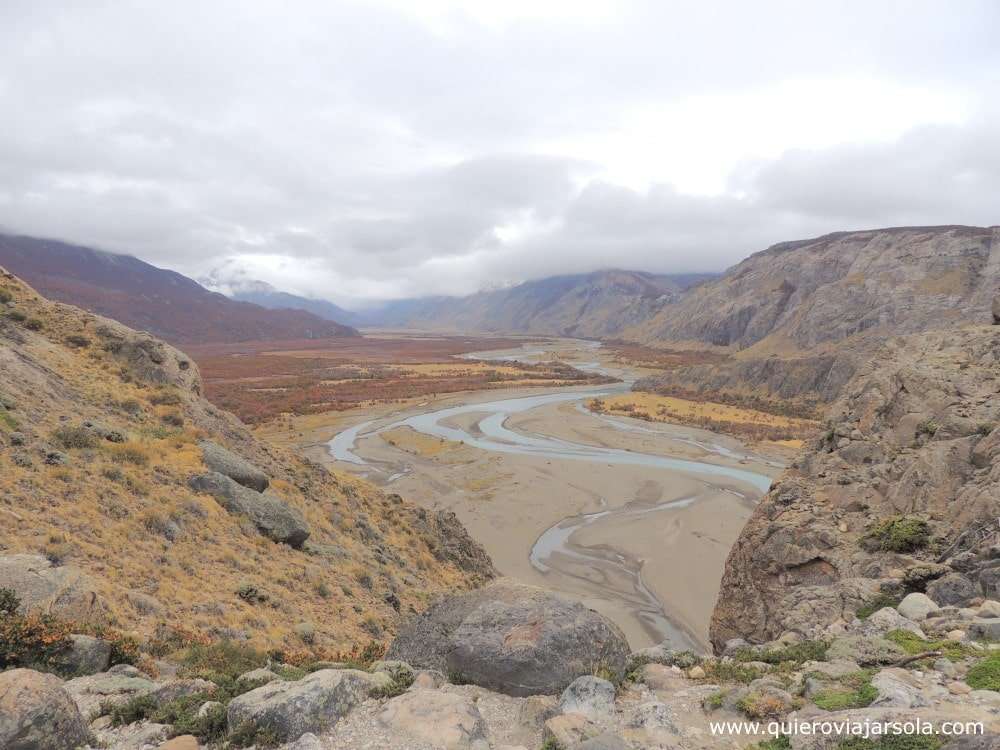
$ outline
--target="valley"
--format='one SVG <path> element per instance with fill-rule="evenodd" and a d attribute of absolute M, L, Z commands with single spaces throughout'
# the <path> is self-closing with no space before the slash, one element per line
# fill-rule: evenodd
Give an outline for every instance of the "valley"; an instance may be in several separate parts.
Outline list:
<path fill-rule="evenodd" d="M 732 438 L 698 428 L 592 412 L 588 405 L 596 398 L 621 397 L 643 370 L 623 363 L 615 351 L 585 340 L 551 339 L 462 356 L 469 361 L 517 361 L 532 367 L 554 359 L 615 382 L 556 388 L 476 390 L 399 404 L 280 421 L 259 430 L 268 440 L 284 442 L 337 470 L 354 472 L 429 509 L 453 511 L 505 575 L 573 597 L 616 621 L 636 649 L 667 640 L 677 647 L 706 651 L 709 622 L 726 556 L 751 511 L 790 457 L 790 447 L 766 442 L 752 450 Z"/>

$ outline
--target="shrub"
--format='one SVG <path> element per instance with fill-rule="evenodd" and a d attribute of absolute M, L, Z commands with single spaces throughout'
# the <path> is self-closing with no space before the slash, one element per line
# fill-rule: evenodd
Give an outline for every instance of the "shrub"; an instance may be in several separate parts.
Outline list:
<path fill-rule="evenodd" d="M 807 661 L 825 661 L 829 643 L 812 639 L 782 647 L 762 649 L 750 647 L 744 648 L 735 653 L 733 657 L 737 661 L 747 662 L 756 661 L 776 665 L 792 662 L 799 665 Z"/>
<path fill-rule="evenodd" d="M 838 679 L 838 686 L 822 691 L 812 697 L 813 702 L 820 708 L 827 711 L 837 711 L 846 709 L 867 707 L 877 698 L 878 692 L 871 683 L 871 672 L 861 671 Z"/>
<path fill-rule="evenodd" d="M 917 424 L 916 433 L 917 436 L 924 436 L 933 437 L 940 428 L 939 424 L 936 420 L 929 418 Z"/>
<path fill-rule="evenodd" d="M 790 738 L 786 735 L 780 735 L 779 737 L 761 742 L 752 747 L 751 750 L 791 750 L 791 743 Z"/>
<path fill-rule="evenodd" d="M 90 346 L 91 342 L 87 337 L 77 334 L 73 334 L 65 338 L 66 344 L 75 348 L 85 348 Z"/>
<path fill-rule="evenodd" d="M 4 408 L 0 406 L 0 424 L 4 425 L 9 429 L 13 431 L 18 429 L 19 425 L 18 421 Z"/>
<path fill-rule="evenodd" d="M 916 517 L 900 516 L 891 518 L 878 522 L 871 526 L 862 540 L 862 544 L 866 549 L 896 552 L 912 552 L 926 547 L 930 540 L 930 528 L 928 522 Z"/>
<path fill-rule="evenodd" d="M 7 317 L 11 320 L 15 322 L 24 322 L 28 317 L 22 312 L 17 310 L 13 310 L 7 313 Z"/>
<path fill-rule="evenodd" d="M 161 406 L 175 406 L 182 403 L 182 399 L 178 392 L 171 390 L 160 390 L 152 395 L 149 400 L 151 404 Z"/>
<path fill-rule="evenodd" d="M 913 633 L 903 630 L 894 630 L 886 634 L 886 639 L 898 645 L 909 655 L 914 655 L 930 651 L 940 651 L 944 657 L 952 661 L 958 661 L 975 652 L 962 643 L 948 640 L 931 641 L 921 638 Z"/>
<path fill-rule="evenodd" d="M 269 659 L 265 653 L 251 647 L 225 640 L 213 644 L 205 645 L 198 644 L 192 645 L 184 656 L 179 674 L 184 678 L 197 677 L 210 680 L 218 684 L 223 683 L 228 679 L 234 680 L 241 674 L 267 665 Z"/>
<path fill-rule="evenodd" d="M 702 665 L 705 670 L 708 680 L 719 683 L 730 683 L 734 682 L 748 684 L 764 674 L 758 667 L 736 661 L 707 661 Z"/>
<path fill-rule="evenodd" d="M 36 318 L 28 318 L 24 323 L 25 327 L 29 330 L 34 331 L 40 331 L 44 328 L 44 324 L 40 319 Z"/>
<path fill-rule="evenodd" d="M 0 304 L 6 304 L 12 301 L 13 297 L 11 293 L 5 289 L 0 289 Z"/>
<path fill-rule="evenodd" d="M 843 741 L 838 746 L 838 750 L 939 750 L 943 745 L 943 741 L 938 737 L 934 735 L 904 734 L 889 734 L 881 737 L 877 740 L 854 737 Z"/>
<path fill-rule="evenodd" d="M 268 594 L 253 584 L 246 583 L 239 586 L 236 593 L 239 598 L 251 604 L 261 603 L 266 602 L 269 598 Z"/>
<path fill-rule="evenodd" d="M 758 693 L 751 693 L 740 700 L 737 705 L 738 709 L 749 718 L 755 720 L 778 718 L 786 712 L 786 705 L 779 697 Z"/>
<path fill-rule="evenodd" d="M 63 426 L 56 429 L 52 434 L 52 440 L 58 445 L 64 449 L 89 449 L 94 448 L 97 444 L 97 440 L 93 432 L 83 427 L 77 427 Z"/>
<path fill-rule="evenodd" d="M 69 637 L 71 631 L 69 625 L 48 615 L 31 614 L 21 615 L 15 612 L 0 615 L 0 669 L 21 666 L 52 670 L 58 662 L 58 656 L 72 644 Z M 11 602 L 8 598 L 5 606 L 10 606 Z"/>
<path fill-rule="evenodd" d="M 134 398 L 126 399 L 118 403 L 118 408 L 131 415 L 137 415 L 143 411 L 143 407 L 140 401 Z"/>
<path fill-rule="evenodd" d="M 135 443 L 124 443 L 112 445 L 108 448 L 111 459 L 117 463 L 122 464 L 130 464 L 140 466 L 144 466 L 148 464 L 149 460 L 149 452 L 142 446 Z"/>
<path fill-rule="evenodd" d="M 21 605 L 21 601 L 14 590 L 7 588 L 0 588 L 0 617 L 15 614 Z"/>
<path fill-rule="evenodd" d="M 161 417 L 161 422 L 166 425 L 174 427 L 183 427 L 185 422 L 183 417 L 179 412 L 173 411 L 163 414 Z"/>
<path fill-rule="evenodd" d="M 966 677 L 966 684 L 975 689 L 991 690 L 1000 692 L 1000 654 L 996 652 L 980 661 L 970 669 Z"/>

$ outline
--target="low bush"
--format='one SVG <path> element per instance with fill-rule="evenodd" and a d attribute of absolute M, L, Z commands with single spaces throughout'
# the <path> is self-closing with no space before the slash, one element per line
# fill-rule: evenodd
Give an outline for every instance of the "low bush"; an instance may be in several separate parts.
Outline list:
<path fill-rule="evenodd" d="M 266 653 L 248 646 L 226 640 L 207 645 L 196 644 L 191 646 L 183 657 L 179 673 L 181 677 L 207 679 L 220 684 L 229 679 L 234 680 L 241 674 L 267 665 L 269 660 Z"/>
<path fill-rule="evenodd" d="M 807 640 L 782 647 L 770 648 L 759 648 L 749 647 L 741 649 L 734 654 L 733 658 L 738 661 L 745 662 L 757 661 L 775 665 L 790 663 L 800 665 L 807 661 L 825 661 L 829 645 L 826 641 Z"/>
<path fill-rule="evenodd" d="M 97 439 L 93 432 L 83 427 L 62 426 L 53 431 L 51 436 L 54 443 L 64 449 L 93 449 L 97 444 Z"/>
<path fill-rule="evenodd" d="M 7 317 L 12 321 L 20 323 L 25 321 L 27 317 L 24 313 L 18 310 L 12 310 L 7 313 Z"/>
<path fill-rule="evenodd" d="M 894 630 L 886 634 L 886 639 L 898 645 L 909 655 L 914 655 L 927 652 L 938 651 L 946 658 L 952 661 L 958 661 L 974 653 L 969 647 L 959 642 L 947 640 L 930 641 L 922 638 L 908 631 L 902 630 Z"/>
<path fill-rule="evenodd" d="M 91 342 L 87 337 L 78 334 L 74 334 L 66 337 L 65 342 L 70 346 L 76 348 L 86 348 L 90 346 Z"/>
<path fill-rule="evenodd" d="M 944 743 L 940 738 L 934 735 L 900 734 L 889 734 L 876 739 L 853 738 L 842 741 L 838 746 L 838 750 L 940 750 Z"/>
<path fill-rule="evenodd" d="M 30 667 L 46 671 L 54 670 L 58 662 L 58 658 L 70 645 L 70 628 L 68 624 L 48 615 L 36 614 L 19 614 L 20 600 L 12 589 L 0 589 L 0 670 L 12 667 Z"/>
<path fill-rule="evenodd" d="M 887 519 L 872 525 L 862 539 L 862 545 L 867 549 L 874 551 L 884 551 L 905 553 L 915 551 L 927 547 L 930 541 L 930 528 L 928 522 L 916 517 L 900 516 Z"/>
<path fill-rule="evenodd" d="M 811 700 L 820 708 L 827 711 L 837 711 L 855 708 L 867 707 L 877 698 L 878 692 L 871 682 L 872 673 L 868 671 L 862 671 L 837 679 L 837 684 L 812 696 Z"/>
<path fill-rule="evenodd" d="M 144 466 L 148 464 L 149 460 L 149 451 L 140 445 L 135 443 L 122 443 L 108 446 L 109 455 L 114 462 L 121 464 L 129 464 L 139 466 Z"/>
<path fill-rule="evenodd" d="M 966 683 L 974 689 L 980 689 L 996 691 L 1000 692 L 1000 653 L 994 653 L 980 661 L 971 668 L 966 677 Z"/>
<path fill-rule="evenodd" d="M 41 331 L 44 327 L 44 323 L 40 319 L 36 318 L 28 318 L 24 323 L 25 328 L 32 331 Z"/>

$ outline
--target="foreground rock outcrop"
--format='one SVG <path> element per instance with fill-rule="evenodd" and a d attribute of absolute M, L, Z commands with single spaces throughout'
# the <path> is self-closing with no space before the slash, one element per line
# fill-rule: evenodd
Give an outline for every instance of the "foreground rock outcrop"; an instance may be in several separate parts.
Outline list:
<path fill-rule="evenodd" d="M 756 643 L 774 639 L 789 630 L 810 637 L 836 621 L 849 622 L 856 612 L 877 601 L 898 600 L 909 592 L 930 591 L 950 605 L 964 606 L 979 596 L 995 596 L 1000 566 L 990 546 L 1000 542 L 996 520 L 1000 515 L 1000 330 L 989 326 L 894 339 L 857 376 L 829 412 L 827 433 L 795 462 L 755 510 L 728 558 L 710 635 L 717 651 L 736 636 Z"/>
<path fill-rule="evenodd" d="M 61 680 L 54 676 L 25 669 L 16 669 L 0 673 L 0 746 L 6 750 L 74 750 L 87 742 L 89 738 L 89 729 L 69 694 L 63 689 Z"/>
<path fill-rule="evenodd" d="M 601 669 L 618 677 L 622 676 L 629 648 L 619 628 L 597 612 L 543 590 L 503 579 L 480 590 L 442 600 L 405 625 L 389 649 L 389 658 L 399 659 L 421 668 L 438 669 L 463 681 L 515 696 L 558 693 L 578 677 Z"/>

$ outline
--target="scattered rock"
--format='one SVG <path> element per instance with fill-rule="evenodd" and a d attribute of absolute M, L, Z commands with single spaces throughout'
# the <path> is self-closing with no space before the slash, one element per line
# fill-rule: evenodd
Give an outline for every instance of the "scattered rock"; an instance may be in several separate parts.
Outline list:
<path fill-rule="evenodd" d="M 964 606 L 978 594 L 972 581 L 960 573 L 954 572 L 945 575 L 933 581 L 927 585 L 926 593 L 930 599 L 942 606 L 952 605 L 959 606 Z"/>
<path fill-rule="evenodd" d="M 264 472 L 238 455 L 214 442 L 205 440 L 199 443 L 205 464 L 210 470 L 224 475 L 244 486 L 262 493 L 269 487 L 269 478 Z"/>
<path fill-rule="evenodd" d="M 153 681 L 133 667 L 125 665 L 118 665 L 105 672 L 73 679 L 66 682 L 63 686 L 76 703 L 82 715 L 89 717 L 97 714 L 103 705 L 122 705 L 134 696 L 152 693 L 158 687 Z"/>
<path fill-rule="evenodd" d="M 543 734 L 543 741 L 553 743 L 558 748 L 565 748 L 576 749 L 579 745 L 587 740 L 597 737 L 603 733 L 599 726 L 581 714 L 564 714 L 552 718 L 545 722 Z"/>
<path fill-rule="evenodd" d="M 900 614 L 897 610 L 890 607 L 886 607 L 870 615 L 862 624 L 858 632 L 865 635 L 873 635 L 880 636 L 897 629 L 908 631 L 922 638 L 926 637 L 920 626 L 915 622 Z"/>
<path fill-rule="evenodd" d="M 387 703 L 379 716 L 379 721 L 386 726 L 405 733 L 417 739 L 438 745 L 448 750 L 488 750 L 489 744 L 486 739 L 486 726 L 474 702 L 469 698 L 456 694 L 431 691 L 418 691 L 407 693 L 392 699 Z"/>
<path fill-rule="evenodd" d="M 878 636 L 869 636 L 850 635 L 836 638 L 832 641 L 827 653 L 827 658 L 832 661 L 841 659 L 854 661 L 863 666 L 891 664 L 906 656 L 903 650 L 894 643 Z"/>
<path fill-rule="evenodd" d="M 89 732 L 85 722 L 73 700 L 63 688 L 60 680 L 54 676 L 25 669 L 14 669 L 0 674 L 0 746 L 6 750 L 74 750 L 88 741 Z"/>
<path fill-rule="evenodd" d="M 613 684 L 606 680 L 592 676 L 584 676 L 576 679 L 565 689 L 561 696 L 559 707 L 562 713 L 576 713 L 581 714 L 595 721 L 608 718 L 614 715 L 615 707 L 615 689 Z"/>
<path fill-rule="evenodd" d="M 210 473 L 194 477 L 189 481 L 192 489 L 212 495 L 227 511 L 248 516 L 263 535 L 277 542 L 284 543 L 296 548 L 301 547 L 310 534 L 309 528 L 300 511 L 275 496 L 261 493 L 243 486 L 218 472 Z"/>
<path fill-rule="evenodd" d="M 921 622 L 930 614 L 938 610 L 938 605 L 929 597 L 925 594 L 915 592 L 907 595 L 900 603 L 897 608 L 898 612 L 906 618 L 915 622 Z"/>
<path fill-rule="evenodd" d="M 1000 618 L 977 618 L 969 622 L 967 632 L 969 637 L 976 640 L 986 640 L 993 641 L 1000 640 Z"/>
<path fill-rule="evenodd" d="M 320 670 L 294 682 L 274 681 L 231 700 L 227 710 L 228 725 L 231 732 L 248 723 L 260 729 L 270 730 L 282 741 L 293 741 L 306 732 L 320 732 L 334 724 L 365 698 L 378 683 L 371 674 L 354 670 Z"/>

